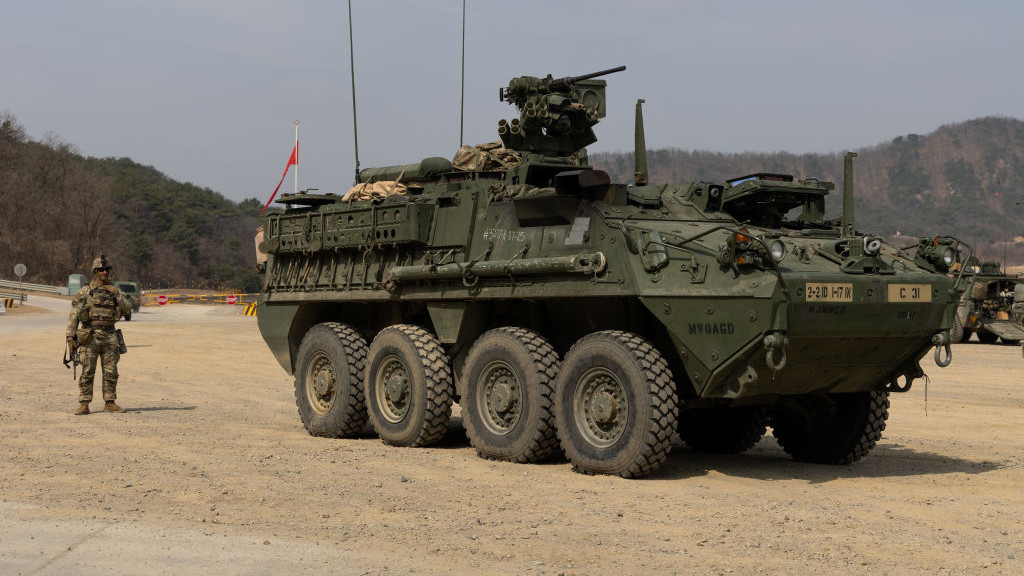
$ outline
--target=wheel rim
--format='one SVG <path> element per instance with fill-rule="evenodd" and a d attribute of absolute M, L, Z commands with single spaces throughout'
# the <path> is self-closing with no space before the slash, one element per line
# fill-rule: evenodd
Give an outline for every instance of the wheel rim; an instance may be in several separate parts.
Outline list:
<path fill-rule="evenodd" d="M 487 430 L 495 435 L 506 435 L 516 427 L 522 413 L 523 400 L 521 383 L 517 375 L 510 365 L 502 361 L 493 361 L 484 368 L 478 380 L 477 409 Z"/>
<path fill-rule="evenodd" d="M 329 355 L 321 350 L 314 354 L 309 363 L 306 375 L 306 391 L 310 406 L 314 412 L 321 415 L 326 414 L 333 406 L 337 380 L 334 365 Z"/>
<path fill-rule="evenodd" d="M 398 356 L 389 355 L 382 361 L 375 380 L 375 397 L 383 417 L 390 422 L 395 423 L 402 421 L 409 412 L 411 401 L 411 390 L 410 379 L 407 367 Z"/>
<path fill-rule="evenodd" d="M 624 386 L 615 374 L 604 368 L 594 368 L 585 372 L 576 387 L 573 400 L 573 409 L 577 427 L 585 439 L 592 445 L 602 448 L 612 446 L 621 438 L 627 426 L 629 408 Z"/>

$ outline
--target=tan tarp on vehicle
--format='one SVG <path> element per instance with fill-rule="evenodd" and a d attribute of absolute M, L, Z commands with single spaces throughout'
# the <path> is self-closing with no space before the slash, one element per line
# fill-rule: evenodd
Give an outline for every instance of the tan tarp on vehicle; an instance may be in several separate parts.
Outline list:
<path fill-rule="evenodd" d="M 371 183 L 360 183 L 350 189 L 342 198 L 342 202 L 348 202 L 361 200 L 382 199 L 394 195 L 404 195 L 406 191 L 406 185 L 397 181 L 379 181 Z"/>
<path fill-rule="evenodd" d="M 515 166 L 522 160 L 519 153 L 513 150 L 505 148 L 500 141 L 488 143 L 472 146 L 467 145 L 460 148 L 453 159 L 452 164 L 456 170 L 469 171 L 495 171 L 504 170 Z"/>

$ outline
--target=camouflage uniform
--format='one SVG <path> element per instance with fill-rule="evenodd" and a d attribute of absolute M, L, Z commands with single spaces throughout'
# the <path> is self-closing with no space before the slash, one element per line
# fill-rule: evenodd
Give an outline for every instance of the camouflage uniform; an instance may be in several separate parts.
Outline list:
<path fill-rule="evenodd" d="M 109 404 L 116 400 L 116 386 L 118 377 L 117 364 L 120 354 L 114 323 L 132 310 L 131 303 L 109 280 L 109 276 L 106 281 L 97 274 L 97 278 L 84 287 L 74 296 L 66 333 L 68 339 L 77 337 L 79 346 L 79 356 L 84 369 L 79 380 L 80 402 L 87 405 L 93 398 L 93 383 L 98 361 L 102 363 L 102 390 L 104 400 Z M 94 260 L 94 271 L 104 268 L 109 271 L 106 259 L 101 257 Z"/>

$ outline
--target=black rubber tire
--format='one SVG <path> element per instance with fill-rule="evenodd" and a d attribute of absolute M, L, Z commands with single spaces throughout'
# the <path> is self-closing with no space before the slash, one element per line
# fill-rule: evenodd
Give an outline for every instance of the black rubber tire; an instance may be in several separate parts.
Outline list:
<path fill-rule="evenodd" d="M 678 432 L 685 444 L 694 450 L 717 453 L 740 453 L 750 449 L 766 434 L 768 419 L 767 410 L 761 406 L 741 406 L 739 407 L 719 407 L 696 409 L 683 412 L 679 417 Z"/>
<path fill-rule="evenodd" d="M 888 391 L 874 391 L 828 395 L 828 400 L 835 404 L 830 408 L 823 402 L 814 424 L 808 423 L 806 419 L 793 414 L 780 411 L 773 412 L 771 422 L 773 433 L 781 447 L 796 460 L 815 463 L 840 465 L 853 463 L 868 454 L 880 438 L 885 428 L 889 406 Z"/>
<path fill-rule="evenodd" d="M 131 321 L 132 314 L 130 313 L 124 315 L 124 320 L 127 321 Z"/>
<path fill-rule="evenodd" d="M 953 326 L 951 330 L 951 343 L 960 343 L 964 341 L 966 332 L 961 321 L 960 320 L 958 315 L 954 314 Z"/>
<path fill-rule="evenodd" d="M 354 437 L 359 435 L 367 420 L 363 388 L 364 371 L 367 352 L 367 341 L 352 328 L 341 323 L 329 322 L 315 325 L 304 336 L 298 350 L 295 372 L 295 398 L 302 423 L 310 435 L 321 437 Z"/>
<path fill-rule="evenodd" d="M 574 344 L 565 357 L 556 383 L 555 404 L 557 431 L 563 450 L 573 465 L 574 471 L 587 474 L 611 474 L 628 478 L 644 476 L 657 470 L 665 461 L 671 448 L 671 440 L 678 415 L 676 388 L 666 360 L 648 341 L 636 335 L 620 331 L 603 331 L 587 335 Z"/>
<path fill-rule="evenodd" d="M 994 333 L 987 330 L 982 329 L 982 330 L 977 331 L 978 340 L 985 344 L 990 344 L 995 343 L 998 338 L 998 335 Z"/>
<path fill-rule="evenodd" d="M 461 401 L 463 420 L 467 435 L 479 456 L 489 459 L 523 463 L 540 461 L 549 458 L 559 450 L 553 407 L 554 382 L 559 368 L 559 356 L 545 338 L 531 330 L 515 327 L 504 327 L 491 330 L 481 336 L 469 350 L 463 370 L 463 395 Z"/>
<path fill-rule="evenodd" d="M 384 443 L 395 446 L 420 447 L 436 443 L 446 434 L 449 425 L 454 394 L 453 378 L 450 362 L 438 340 L 423 328 L 412 325 L 403 324 L 387 327 L 375 337 L 369 348 L 365 381 L 368 414 L 373 427 Z"/>

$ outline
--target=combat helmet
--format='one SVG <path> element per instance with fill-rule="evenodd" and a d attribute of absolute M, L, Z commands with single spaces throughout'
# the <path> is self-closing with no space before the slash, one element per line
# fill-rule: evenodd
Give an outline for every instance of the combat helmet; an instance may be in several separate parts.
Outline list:
<path fill-rule="evenodd" d="M 95 271 L 102 268 L 110 268 L 111 266 L 106 256 L 102 254 L 93 260 L 92 270 Z"/>

